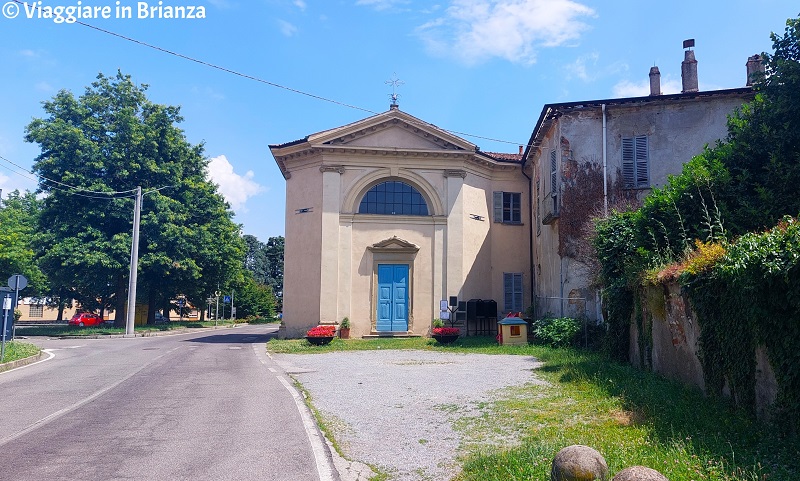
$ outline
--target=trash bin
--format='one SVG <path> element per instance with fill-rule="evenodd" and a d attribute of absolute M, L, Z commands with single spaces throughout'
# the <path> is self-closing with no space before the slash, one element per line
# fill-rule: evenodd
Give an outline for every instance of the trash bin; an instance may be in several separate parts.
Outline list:
<path fill-rule="evenodd" d="M 523 318 L 517 317 L 507 317 L 498 322 L 498 341 L 500 345 L 527 345 L 527 338 L 528 324 Z"/>

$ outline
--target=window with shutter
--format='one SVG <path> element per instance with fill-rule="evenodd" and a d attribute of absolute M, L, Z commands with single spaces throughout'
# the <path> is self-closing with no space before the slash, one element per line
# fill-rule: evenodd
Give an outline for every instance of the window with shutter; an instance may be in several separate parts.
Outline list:
<path fill-rule="evenodd" d="M 635 188 L 646 188 L 650 186 L 649 181 L 649 171 L 648 136 L 637 136 L 622 139 L 622 164 L 623 184 L 624 188 L 632 189 Z"/>
<path fill-rule="evenodd" d="M 494 212 L 494 222 L 504 223 L 521 224 L 521 194 L 519 193 L 497 191 L 493 192 Z"/>
<path fill-rule="evenodd" d="M 522 308 L 523 300 L 522 273 L 504 273 L 504 309 L 509 312 L 520 312 L 524 309 Z"/>

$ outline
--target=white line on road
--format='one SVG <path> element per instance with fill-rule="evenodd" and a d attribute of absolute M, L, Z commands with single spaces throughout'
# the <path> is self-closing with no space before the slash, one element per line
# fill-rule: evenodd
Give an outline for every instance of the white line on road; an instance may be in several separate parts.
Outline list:
<path fill-rule="evenodd" d="M 49 355 L 46 359 L 42 359 L 38 361 L 12 369 L 6 371 L 0 372 L 0 375 L 20 370 L 52 359 L 55 355 L 52 349 L 43 349 L 42 351 Z"/>
<path fill-rule="evenodd" d="M 295 388 L 282 376 L 277 376 L 278 379 L 291 394 L 295 402 L 302 419 L 305 429 L 311 445 L 315 460 L 320 481 L 333 481 L 334 477 L 325 450 L 325 444 L 315 422 L 310 413 L 302 398 Z"/>

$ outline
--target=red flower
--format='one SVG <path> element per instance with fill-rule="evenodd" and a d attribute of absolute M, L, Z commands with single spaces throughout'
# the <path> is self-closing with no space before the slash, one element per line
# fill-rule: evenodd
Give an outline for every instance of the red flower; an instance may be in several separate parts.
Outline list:
<path fill-rule="evenodd" d="M 330 325 L 321 325 L 313 328 L 307 331 L 306 336 L 309 337 L 334 337 L 335 334 L 336 326 Z"/>
<path fill-rule="evenodd" d="M 437 327 L 439 328 L 434 328 L 432 332 L 434 336 L 435 335 L 458 335 L 460 334 L 460 330 L 459 328 L 447 327 Z"/>

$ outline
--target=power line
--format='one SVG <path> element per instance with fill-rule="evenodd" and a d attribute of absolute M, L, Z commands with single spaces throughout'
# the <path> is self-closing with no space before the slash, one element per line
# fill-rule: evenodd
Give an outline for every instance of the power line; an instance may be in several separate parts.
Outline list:
<path fill-rule="evenodd" d="M 65 188 L 50 186 L 50 189 L 82 197 L 93 199 L 109 200 L 131 198 L 136 196 L 136 189 L 121 191 L 114 191 L 110 192 L 93 190 L 77 187 L 57 181 L 48 178 L 30 171 L 26 169 L 22 166 L 0 155 L 0 159 L 16 167 L 18 170 L 12 169 L 5 166 L 9 171 L 33 181 L 38 181 L 51 182 Z M 144 193 L 146 194 L 160 191 L 167 188 L 176 187 L 175 185 L 170 185 L 149 190 Z"/>
<path fill-rule="evenodd" d="M 286 90 L 294 93 L 341 106 L 361 111 L 375 115 L 379 115 L 379 112 L 307 92 L 273 82 L 199 59 L 120 34 L 112 31 L 95 26 L 76 19 L 74 23 L 151 49 L 230 74 L 268 85 L 277 88 Z M 457 135 L 471 137 L 501 143 L 516 145 L 527 145 L 522 143 L 510 141 L 437 127 L 444 131 Z M 24 6 L 24 2 L 20 0 L 12 0 L 16 3 Z"/>

